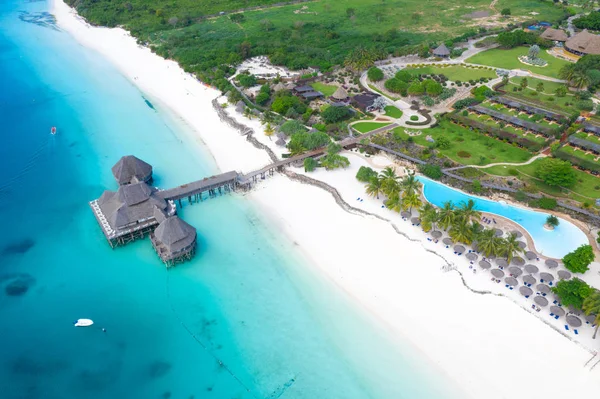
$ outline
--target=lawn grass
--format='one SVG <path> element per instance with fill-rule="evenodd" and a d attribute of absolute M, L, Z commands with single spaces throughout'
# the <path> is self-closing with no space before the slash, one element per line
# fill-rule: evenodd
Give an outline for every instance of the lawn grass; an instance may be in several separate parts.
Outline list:
<path fill-rule="evenodd" d="M 387 106 L 383 109 L 385 110 L 385 115 L 389 116 L 393 118 L 398 119 L 402 117 L 403 113 L 402 111 L 397 108 L 393 106 Z"/>
<path fill-rule="evenodd" d="M 544 144 L 546 142 L 546 138 L 529 133 L 527 134 L 524 132 L 508 124 L 501 128 L 498 122 L 491 117 L 487 115 L 478 114 L 474 113 L 470 113 L 468 118 L 484 124 L 494 128 L 501 129 L 504 131 L 508 132 L 527 139 L 536 142 L 540 144 Z"/>
<path fill-rule="evenodd" d="M 361 133 L 367 133 L 378 128 L 380 128 L 392 124 L 388 122 L 360 122 L 353 125 L 351 127 Z"/>
<path fill-rule="evenodd" d="M 542 83 L 544 86 L 544 90 L 541 92 L 550 95 L 554 95 L 556 89 L 566 85 L 563 83 L 556 82 L 530 77 L 526 77 L 528 83 L 527 90 L 536 91 L 537 84 Z M 513 77 L 508 81 L 515 86 L 519 86 L 523 77 Z"/>
<path fill-rule="evenodd" d="M 506 91 L 508 96 L 513 97 L 518 100 L 535 104 L 537 106 L 568 115 L 578 111 L 572 104 L 576 101 L 573 95 L 568 94 L 564 97 L 559 97 L 555 95 L 550 95 L 537 93 L 536 91 L 529 88 L 523 89 L 519 91 L 520 86 L 511 82 L 503 88 Z"/>
<path fill-rule="evenodd" d="M 530 164 L 522 166 L 496 166 L 479 170 L 492 175 L 503 176 L 507 176 L 512 175 L 508 172 L 512 169 L 519 171 L 518 178 L 523 181 L 536 190 L 547 195 L 564 198 L 569 198 L 581 202 L 590 201 L 590 199 L 595 199 L 600 197 L 600 177 L 598 177 L 574 168 L 577 181 L 575 185 L 567 190 L 559 187 L 549 186 L 540 180 L 535 178 L 535 173 L 537 166 L 541 160 L 537 160 Z"/>
<path fill-rule="evenodd" d="M 491 79 L 497 77 L 497 76 L 494 70 L 482 68 L 473 68 L 457 65 L 453 65 L 445 67 L 435 66 L 429 66 L 418 68 L 406 68 L 405 70 L 414 74 L 443 74 L 451 81 L 459 81 L 463 82 L 471 80 L 477 80 L 481 78 L 489 78 Z"/>
<path fill-rule="evenodd" d="M 574 134 L 574 136 L 591 142 L 600 145 L 600 137 L 597 136 L 593 134 L 585 132 L 578 132 Z"/>
<path fill-rule="evenodd" d="M 520 148 L 484 135 L 460 126 L 446 120 L 442 120 L 437 127 L 422 130 L 421 134 L 413 137 L 414 143 L 424 146 L 428 146 L 432 144 L 426 140 L 426 136 L 430 136 L 435 140 L 440 137 L 445 137 L 449 139 L 451 143 L 450 149 L 439 149 L 435 150 L 458 163 L 466 165 L 486 165 L 492 163 L 502 162 L 521 163 L 526 161 L 531 158 L 533 154 L 525 149 Z M 404 128 L 395 128 L 393 134 L 405 140 L 410 136 L 404 132 Z M 466 153 L 471 156 L 465 158 Z"/>
<path fill-rule="evenodd" d="M 505 69 L 518 69 L 529 70 L 534 73 L 541 75 L 557 78 L 560 70 L 563 66 L 570 64 L 568 61 L 562 60 L 549 55 L 546 51 L 541 51 L 538 56 L 549 63 L 544 67 L 540 67 L 523 64 L 517 58 L 528 53 L 528 48 L 523 46 L 510 49 L 491 49 L 477 54 L 467 59 L 466 62 L 477 64 L 492 66 Z"/>
<path fill-rule="evenodd" d="M 315 82 L 309 85 L 314 88 L 316 91 L 320 91 L 321 92 L 327 97 L 329 97 L 335 93 L 335 92 L 338 88 L 338 86 L 334 85 L 328 85 L 321 82 Z"/>

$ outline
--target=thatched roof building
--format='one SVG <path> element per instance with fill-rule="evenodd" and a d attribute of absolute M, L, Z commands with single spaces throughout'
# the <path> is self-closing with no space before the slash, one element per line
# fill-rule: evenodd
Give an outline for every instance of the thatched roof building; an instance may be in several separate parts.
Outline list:
<path fill-rule="evenodd" d="M 124 156 L 112 167 L 112 172 L 119 185 L 125 185 L 140 182 L 151 182 L 152 178 L 152 166 L 136 157 L 132 155 Z"/>
<path fill-rule="evenodd" d="M 381 96 L 371 93 L 363 93 L 352 97 L 352 101 L 353 105 L 359 109 L 364 112 L 370 112 L 374 110 L 373 105 L 376 99 Z"/>
<path fill-rule="evenodd" d="M 195 253 L 197 241 L 196 229 L 175 215 L 162 221 L 153 233 L 150 235 L 153 246 L 161 259 L 168 267 L 183 262 L 192 258 Z"/>
<path fill-rule="evenodd" d="M 568 39 L 565 43 L 565 48 L 569 51 L 575 54 L 580 55 L 592 54 L 595 55 L 600 55 L 600 35 L 590 34 L 587 30 L 583 30 L 574 36 Z"/>
<path fill-rule="evenodd" d="M 446 58 L 444 57 L 449 57 L 451 52 L 450 51 L 446 46 L 446 45 L 442 43 L 442 44 L 432 51 L 432 54 L 437 57 L 441 57 Z"/>
<path fill-rule="evenodd" d="M 133 240 L 138 235 L 143 235 L 164 219 L 175 214 L 175 206 L 158 195 L 158 191 L 142 182 L 119 186 L 117 192 L 106 190 L 98 200 L 92 201 L 90 205 L 106 237 L 112 245 L 119 245 Z"/>
<path fill-rule="evenodd" d="M 568 40 L 568 36 L 565 31 L 561 30 L 562 29 L 547 28 L 540 36 L 541 38 L 554 41 L 563 42 L 567 41 Z"/>
<path fill-rule="evenodd" d="M 281 91 L 286 90 L 286 86 L 281 82 L 280 82 L 275 85 L 274 84 L 273 88 L 272 88 L 274 92 L 278 92 Z"/>
<path fill-rule="evenodd" d="M 346 90 L 341 86 L 340 85 L 336 91 L 335 91 L 331 97 L 336 101 L 345 101 L 349 99 L 349 96 Z"/>

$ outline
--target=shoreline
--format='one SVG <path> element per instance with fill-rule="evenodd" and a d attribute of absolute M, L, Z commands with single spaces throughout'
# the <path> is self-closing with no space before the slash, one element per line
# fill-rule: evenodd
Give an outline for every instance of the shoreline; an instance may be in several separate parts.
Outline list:
<path fill-rule="evenodd" d="M 357 218 L 347 212 L 323 190 L 277 176 L 244 196 L 258 205 L 265 216 L 307 255 L 312 267 L 333 281 L 395 334 L 409 342 L 473 397 L 535 397 L 539 395 L 558 397 L 579 388 L 581 394 L 588 394 L 600 387 L 589 372 L 582 367 L 590 353 L 581 346 L 574 347 L 556 331 L 545 326 L 546 321 L 517 310 L 515 306 L 496 300 L 497 294 L 473 297 L 475 290 L 488 288 L 484 282 L 476 282 L 477 287 L 463 288 L 465 277 L 459 272 L 462 282 L 452 273 L 440 273 L 438 256 L 448 262 L 440 248 L 423 241 L 406 223 L 365 215 Z M 90 28 L 60 0 L 53 0 L 52 7 L 60 26 L 72 35 L 83 45 L 99 52 L 110 60 L 135 86 L 157 99 L 192 129 L 209 150 L 221 170 L 251 170 L 271 162 L 266 153 L 250 145 L 249 140 L 221 121 L 212 107 L 212 101 L 220 95 L 183 72 L 174 62 L 164 60 L 141 47 L 122 29 Z M 310 177 L 333 187 L 346 205 L 350 194 L 356 187 L 342 181 L 355 178 L 350 170 L 316 173 Z M 566 377 L 579 382 L 578 387 L 547 387 L 529 383 L 551 375 Z M 428 283 L 427 298 L 419 298 L 422 282 Z M 552 362 L 547 348 L 552 348 L 555 356 L 561 356 L 561 362 Z M 514 360 L 515 351 L 520 358 L 528 355 L 528 365 Z M 506 377 L 519 379 L 505 387 Z M 364 241 L 369 237 L 378 237 L 378 242 Z M 469 321 L 472 314 L 479 320 L 474 324 Z M 419 242 L 419 250 L 407 240 Z M 586 380 L 580 375 L 585 372 L 590 375 Z M 353 168 L 360 162 L 353 159 Z M 415 298 L 423 299 L 416 305 Z M 361 211 L 371 213 L 368 208 Z"/>

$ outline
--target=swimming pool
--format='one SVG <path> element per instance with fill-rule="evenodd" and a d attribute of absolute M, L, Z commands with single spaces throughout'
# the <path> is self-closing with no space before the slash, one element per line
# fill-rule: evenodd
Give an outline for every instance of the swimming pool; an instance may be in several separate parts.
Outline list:
<path fill-rule="evenodd" d="M 452 201 L 456 206 L 462 201 L 474 200 L 478 210 L 495 214 L 505 217 L 519 224 L 528 231 L 533 239 L 538 252 L 548 257 L 561 258 L 579 246 L 588 243 L 586 235 L 575 225 L 563 219 L 559 219 L 560 225 L 552 231 L 543 228 L 548 214 L 527 209 L 470 195 L 419 175 L 418 179 L 423 183 L 423 190 L 425 198 L 434 205 L 441 207 L 445 201 Z"/>

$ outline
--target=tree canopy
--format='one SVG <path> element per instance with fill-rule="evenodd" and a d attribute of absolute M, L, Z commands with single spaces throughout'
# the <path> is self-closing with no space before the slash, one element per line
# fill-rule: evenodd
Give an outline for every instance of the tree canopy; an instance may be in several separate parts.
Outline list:
<path fill-rule="evenodd" d="M 368 75 L 369 80 L 376 82 L 376 81 L 380 81 L 384 78 L 384 74 L 382 70 L 376 67 L 371 67 L 368 71 L 367 75 Z"/>
<path fill-rule="evenodd" d="M 345 107 L 334 106 L 330 106 L 322 112 L 321 116 L 325 122 L 329 124 L 336 123 L 349 118 L 353 115 L 349 108 Z"/>
<path fill-rule="evenodd" d="M 375 178 L 379 175 L 376 171 L 369 167 L 363 166 L 361 166 L 358 171 L 356 175 L 356 179 L 363 183 L 367 183 L 373 178 Z"/>
<path fill-rule="evenodd" d="M 576 177 L 575 172 L 569 162 L 554 158 L 545 158 L 538 162 L 535 172 L 536 176 L 542 180 L 547 184 L 551 186 L 555 186 L 570 187 L 574 185 L 576 181 Z"/>
<path fill-rule="evenodd" d="M 590 244 L 586 244 L 579 247 L 575 250 L 571 252 L 564 256 L 563 261 L 565 268 L 575 273 L 584 273 L 589 269 L 589 265 L 594 261 L 595 257 L 593 249 Z"/>
<path fill-rule="evenodd" d="M 587 283 L 582 280 L 577 278 L 574 278 L 570 280 L 562 280 L 557 283 L 551 290 L 560 298 L 560 302 L 565 306 L 572 306 L 578 309 L 582 309 L 584 300 L 592 293 L 592 288 Z"/>

